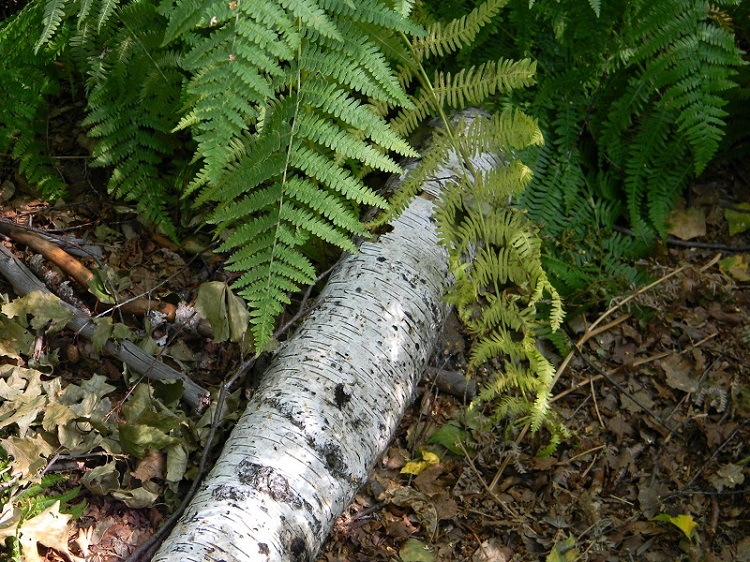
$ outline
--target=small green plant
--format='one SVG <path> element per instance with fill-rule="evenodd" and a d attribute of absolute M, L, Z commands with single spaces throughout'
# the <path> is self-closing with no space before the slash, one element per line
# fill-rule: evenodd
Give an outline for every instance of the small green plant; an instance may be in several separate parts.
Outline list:
<path fill-rule="evenodd" d="M 17 562 L 25 560 L 22 553 L 37 549 L 37 543 L 57 549 L 62 552 L 68 552 L 68 522 L 81 517 L 87 505 L 85 499 L 72 504 L 79 496 L 81 488 L 75 487 L 61 493 L 54 489 L 65 483 L 66 477 L 60 474 L 50 474 L 43 477 L 39 482 L 13 494 L 16 489 L 8 477 L 4 477 L 5 491 L 0 497 L 0 502 L 3 506 L 2 519 L 0 526 L 0 544 L 4 544 L 6 556 L 2 560 Z M 4 452 L 0 448 L 0 469 L 5 476 L 11 472 L 11 464 Z"/>

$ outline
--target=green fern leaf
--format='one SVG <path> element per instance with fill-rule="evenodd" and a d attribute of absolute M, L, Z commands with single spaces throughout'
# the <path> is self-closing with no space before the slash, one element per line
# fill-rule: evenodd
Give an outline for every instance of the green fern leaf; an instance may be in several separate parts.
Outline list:
<path fill-rule="evenodd" d="M 107 23 L 118 7 L 120 0 L 100 0 L 99 7 L 99 12 L 96 21 L 96 27 L 98 31 L 101 31 Z"/>
<path fill-rule="evenodd" d="M 323 36 L 338 42 L 343 42 L 344 40 L 338 28 L 331 20 L 316 0 L 280 0 L 279 3 L 291 14 L 302 22 L 306 26 L 319 33 Z"/>
<path fill-rule="evenodd" d="M 322 146 L 329 148 L 341 156 L 360 160 L 369 167 L 391 173 L 401 173 L 401 168 L 392 159 L 374 148 L 369 144 L 355 137 L 329 119 L 314 114 L 306 117 L 299 125 L 299 134 L 303 137 L 311 140 Z"/>
<path fill-rule="evenodd" d="M 419 154 L 397 133 L 388 124 L 385 120 L 360 102 L 350 96 L 343 90 L 335 84 L 325 84 L 314 80 L 310 80 L 305 83 L 302 93 L 304 102 L 324 112 L 354 128 L 361 131 L 375 143 L 385 149 L 406 156 L 415 157 Z"/>
<path fill-rule="evenodd" d="M 486 26 L 510 0 L 487 0 L 476 7 L 467 15 L 451 21 L 446 26 L 439 22 L 428 27 L 426 36 L 416 38 L 413 43 L 416 58 L 421 61 L 426 55 L 443 57 L 460 49 L 464 46 L 472 43 L 482 27 Z"/>
<path fill-rule="evenodd" d="M 190 31 L 198 26 L 204 17 L 205 9 L 211 4 L 215 3 L 211 0 L 182 0 L 178 1 L 170 0 L 162 3 L 159 9 L 161 14 L 168 18 L 168 24 L 165 30 L 163 42 L 161 46 L 163 47 L 172 42 L 178 37 L 183 37 Z"/>
<path fill-rule="evenodd" d="M 503 60 L 485 63 L 477 67 L 471 67 L 463 69 L 453 77 L 450 73 L 437 72 L 433 84 L 435 95 L 440 105 L 446 105 L 453 108 L 461 109 L 474 104 L 478 104 L 488 97 L 498 93 L 506 92 L 512 89 L 526 87 L 534 84 L 534 76 L 536 69 L 536 62 L 525 59 L 519 61 Z"/>
<path fill-rule="evenodd" d="M 89 58 L 89 112 L 82 125 L 89 127 L 88 135 L 98 140 L 93 152 L 94 159 L 93 166 L 113 168 L 108 184 L 108 191 L 123 200 L 136 202 L 138 210 L 170 236 L 176 235 L 169 211 L 176 199 L 167 174 L 160 168 L 165 159 L 173 153 L 175 144 L 170 131 L 174 128 L 173 109 L 179 97 L 183 78 L 177 67 L 179 57 L 168 51 L 161 51 L 162 35 L 153 30 L 165 22 L 152 5 L 145 2 L 129 4 L 119 9 L 118 18 L 123 25 L 109 38 L 102 56 Z M 104 10 L 116 10 L 117 6 L 100 6 Z"/>
<path fill-rule="evenodd" d="M 360 204 L 365 204 L 380 208 L 385 208 L 389 205 L 384 199 L 376 194 L 343 168 L 332 167 L 329 160 L 321 156 L 316 152 L 303 146 L 297 146 L 290 151 L 290 164 L 303 172 L 308 176 L 316 179 L 330 189 L 339 192 L 347 198 Z"/>
<path fill-rule="evenodd" d="M 78 29 L 80 30 L 82 26 L 86 25 L 86 22 L 89 20 L 90 14 L 94 4 L 94 0 L 80 0 L 79 6 L 78 17 Z"/>
<path fill-rule="evenodd" d="M 375 0 L 358 0 L 350 4 L 339 0 L 320 0 L 320 5 L 325 9 L 340 16 L 364 23 L 377 25 L 387 29 L 397 31 L 409 35 L 420 36 L 425 34 L 424 29 L 385 4 Z"/>
<path fill-rule="evenodd" d="M 66 5 L 70 0 L 47 0 L 45 7 L 43 21 L 43 27 L 41 35 L 37 41 L 33 51 L 37 54 L 41 47 L 49 41 L 58 30 L 62 22 L 65 12 Z"/>

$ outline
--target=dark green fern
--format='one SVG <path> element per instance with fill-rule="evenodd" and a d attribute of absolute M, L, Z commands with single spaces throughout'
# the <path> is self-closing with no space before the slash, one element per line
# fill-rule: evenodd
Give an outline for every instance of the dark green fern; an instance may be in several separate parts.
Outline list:
<path fill-rule="evenodd" d="M 107 10 L 98 14 L 91 29 L 79 29 L 78 40 L 89 48 L 86 63 L 89 113 L 82 124 L 88 128 L 89 136 L 98 140 L 93 153 L 93 165 L 112 169 L 108 187 L 110 193 L 123 200 L 136 202 L 138 210 L 171 236 L 175 235 L 174 224 L 169 212 L 177 199 L 170 172 L 175 173 L 174 166 L 168 165 L 178 143 L 171 130 L 176 126 L 175 108 L 179 101 L 184 76 L 179 67 L 180 53 L 162 47 L 165 21 L 150 2 L 131 2 L 117 11 L 117 25 L 103 34 L 98 33 L 112 12 Z M 86 39 L 85 33 L 93 35 Z"/>
<path fill-rule="evenodd" d="M 0 154 L 15 160 L 20 174 L 47 198 L 54 199 L 65 193 L 65 183 L 56 169 L 47 149 L 47 99 L 60 91 L 60 83 L 53 63 L 64 49 L 66 40 L 64 35 L 35 54 L 33 42 L 34 30 L 41 27 L 44 14 L 44 6 L 38 3 L 32 3 L 21 12 L 0 23 L 0 57 L 4 61 L 0 70 Z"/>
<path fill-rule="evenodd" d="M 629 17 L 634 23 L 628 34 L 629 44 L 621 46 L 619 55 L 623 62 L 619 72 L 627 74 L 627 80 L 614 81 L 603 92 L 603 96 L 612 100 L 600 130 L 592 129 L 606 163 L 625 172 L 624 186 L 631 223 L 638 235 L 647 236 L 650 231 L 665 237 L 667 217 L 688 180 L 702 172 L 717 151 L 723 132 L 726 100 L 721 94 L 736 85 L 729 79 L 742 61 L 731 33 L 711 20 L 713 6 L 729 5 L 735 2 L 712 3 L 692 0 L 671 0 L 657 3 L 637 3 Z"/>
<path fill-rule="evenodd" d="M 534 171 L 533 180 L 518 202 L 529 210 L 529 217 L 543 226 L 545 263 L 552 278 L 564 292 L 590 292 L 591 286 L 615 292 L 643 277 L 626 263 L 647 249 L 654 239 L 666 234 L 668 215 L 691 178 L 702 172 L 715 153 L 725 126 L 725 106 L 735 70 L 742 64 L 727 16 L 738 2 L 732 0 L 713 3 L 682 0 L 587 2 L 580 0 L 511 0 L 477 36 L 474 45 L 440 61 L 440 68 L 447 70 L 493 60 L 500 56 L 531 57 L 538 61 L 538 87 L 511 91 L 499 104 L 518 103 L 540 121 L 546 145 L 525 150 L 523 158 Z M 475 3 L 457 1 L 451 3 L 452 18 L 470 13 Z M 613 225 L 627 219 L 637 236 L 612 235 Z M 429 6 L 436 17 L 449 8 Z M 625 261 L 607 253 L 612 247 Z"/>

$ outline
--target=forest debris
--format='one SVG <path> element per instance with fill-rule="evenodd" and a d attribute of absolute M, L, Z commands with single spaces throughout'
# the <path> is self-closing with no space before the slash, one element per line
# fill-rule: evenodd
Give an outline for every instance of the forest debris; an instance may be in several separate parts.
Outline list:
<path fill-rule="evenodd" d="M 90 290 L 102 301 L 102 293 L 95 290 L 100 281 L 97 275 L 65 251 L 32 231 L 10 223 L 6 221 L 0 221 L 0 231 L 21 243 L 44 255 L 45 258 L 54 263 L 81 286 Z M 125 312 L 142 316 L 151 311 L 156 311 L 164 314 L 166 320 L 172 322 L 175 318 L 176 306 L 169 303 L 148 298 L 138 297 L 117 305 Z"/>
<path fill-rule="evenodd" d="M 181 380 L 184 386 L 184 392 L 183 399 L 194 409 L 201 412 L 210 404 L 210 396 L 208 392 L 199 386 L 187 376 L 162 363 L 146 353 L 132 342 L 126 340 L 119 344 L 107 342 L 104 347 L 105 351 L 121 360 L 136 372 L 156 380 Z M 34 291 L 51 294 L 47 288 L 10 252 L 4 246 L 0 246 L 0 272 L 13 286 L 18 294 L 23 296 Z M 66 326 L 81 336 L 89 340 L 93 339 L 95 327 L 90 316 L 63 301 L 58 299 L 61 305 L 73 312 L 72 318 L 67 322 Z"/>

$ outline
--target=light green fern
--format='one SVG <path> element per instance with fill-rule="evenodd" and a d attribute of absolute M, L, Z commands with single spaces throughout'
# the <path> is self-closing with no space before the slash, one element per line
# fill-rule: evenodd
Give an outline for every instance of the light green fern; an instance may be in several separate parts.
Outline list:
<path fill-rule="evenodd" d="M 419 165 L 411 172 L 391 198 L 391 210 L 374 223 L 387 222 L 393 214 L 400 213 L 421 187 L 448 159 L 455 158 L 460 170 L 442 189 L 436 217 L 439 235 L 450 255 L 451 269 L 456 279 L 448 297 L 473 338 L 469 370 L 497 361 L 504 363 L 478 398 L 478 403 L 491 402 L 498 420 L 511 418 L 517 422 L 528 422 L 534 432 L 546 427 L 550 434 L 549 451 L 570 433 L 556 418 L 549 405 L 555 369 L 535 347 L 540 334 L 558 331 L 563 318 L 562 302 L 542 266 L 541 242 L 532 223 L 510 203 L 522 193 L 531 179 L 531 170 L 515 156 L 528 147 L 544 142 L 536 121 L 517 109 L 509 108 L 491 115 L 474 111 L 469 119 L 454 124 L 448 116 L 470 105 L 480 105 L 494 96 L 533 84 L 536 63 L 527 59 L 516 61 L 501 59 L 467 67 L 454 74 L 436 71 L 431 79 L 423 66 L 430 56 L 456 51 L 470 43 L 506 2 L 500 0 L 483 3 L 464 17 L 441 26 L 438 22 L 427 26 L 427 37 L 407 43 L 417 64 L 405 63 L 398 74 L 404 84 L 417 80 L 412 107 L 401 111 L 392 122 L 401 134 L 410 134 L 428 118 L 437 117 L 442 121 Z M 490 155 L 497 159 L 491 171 L 483 171 L 475 162 Z"/>
<path fill-rule="evenodd" d="M 503 364 L 477 399 L 478 403 L 493 402 L 496 420 L 510 418 L 529 423 L 534 433 L 546 426 L 551 438 L 545 451 L 551 451 L 570 433 L 557 419 L 550 409 L 550 396 L 555 369 L 536 347 L 542 333 L 558 331 L 564 315 L 560 297 L 544 272 L 540 240 L 533 225 L 522 212 L 509 204 L 525 189 L 531 178 L 531 170 L 516 159 L 505 157 L 509 160 L 484 173 L 475 170 L 445 189 L 436 217 L 440 236 L 448 248 L 456 281 L 448 297 L 474 339 L 468 369 L 475 370 L 499 357 Z M 516 111 L 508 110 L 490 119 L 478 119 L 455 137 L 460 153 L 472 155 L 489 152 L 507 155 L 530 144 L 542 143 L 536 123 Z"/>

